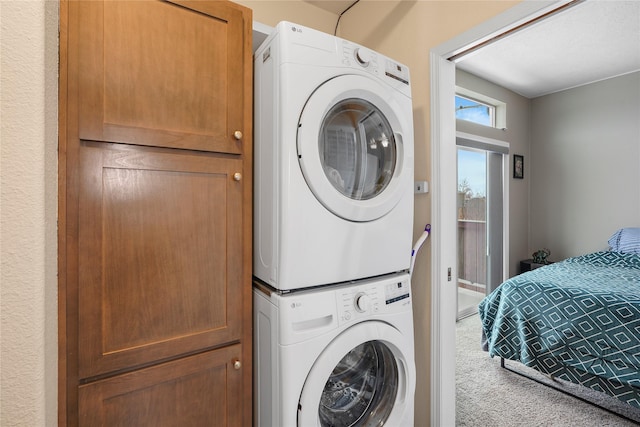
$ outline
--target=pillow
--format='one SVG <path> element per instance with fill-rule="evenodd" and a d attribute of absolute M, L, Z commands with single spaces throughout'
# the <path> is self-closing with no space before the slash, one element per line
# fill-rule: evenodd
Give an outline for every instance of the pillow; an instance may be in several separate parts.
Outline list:
<path fill-rule="evenodd" d="M 608 243 L 612 250 L 618 252 L 635 253 L 640 254 L 640 228 L 622 228 L 615 232 L 608 241 Z"/>

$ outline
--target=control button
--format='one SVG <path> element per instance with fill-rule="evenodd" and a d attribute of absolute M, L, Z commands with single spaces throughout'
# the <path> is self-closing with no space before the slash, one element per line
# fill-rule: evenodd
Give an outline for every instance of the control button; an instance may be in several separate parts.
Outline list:
<path fill-rule="evenodd" d="M 356 309 L 356 310 L 362 313 L 366 312 L 369 308 L 370 304 L 370 298 L 367 294 L 361 293 L 355 296 L 354 305 Z"/>
<path fill-rule="evenodd" d="M 356 48 L 354 51 L 354 55 L 356 59 L 361 65 L 365 67 L 369 65 L 369 63 L 371 60 L 371 54 L 367 50 L 360 48 Z"/>

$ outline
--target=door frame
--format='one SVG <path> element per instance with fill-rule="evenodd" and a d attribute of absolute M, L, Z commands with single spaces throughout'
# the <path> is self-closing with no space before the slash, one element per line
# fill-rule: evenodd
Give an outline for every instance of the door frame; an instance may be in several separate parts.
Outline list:
<path fill-rule="evenodd" d="M 454 106 L 455 86 L 455 64 L 449 58 L 489 42 L 493 39 L 520 29 L 532 22 L 542 19 L 556 11 L 577 2 L 573 0 L 525 0 L 501 14 L 430 50 L 430 86 L 431 100 L 430 104 L 431 140 L 432 196 L 432 224 L 435 231 L 432 236 L 431 313 L 431 360 L 430 373 L 431 377 L 430 392 L 431 397 L 430 426 L 455 425 L 455 356 L 455 339 L 456 295 L 457 259 L 455 214 L 457 170 L 446 165 L 456 165 L 456 138 Z"/>

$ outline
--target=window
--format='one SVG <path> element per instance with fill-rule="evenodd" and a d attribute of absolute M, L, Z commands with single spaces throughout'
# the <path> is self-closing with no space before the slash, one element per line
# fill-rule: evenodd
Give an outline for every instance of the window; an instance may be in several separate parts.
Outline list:
<path fill-rule="evenodd" d="M 506 104 L 498 100 L 486 96 L 460 87 L 456 87 L 455 108 L 456 119 L 470 122 L 486 126 L 506 130 Z"/>
<path fill-rule="evenodd" d="M 458 95 L 456 95 L 455 100 L 456 119 L 459 119 L 472 122 L 486 126 L 495 127 L 495 106 L 490 105 L 476 100 Z"/>

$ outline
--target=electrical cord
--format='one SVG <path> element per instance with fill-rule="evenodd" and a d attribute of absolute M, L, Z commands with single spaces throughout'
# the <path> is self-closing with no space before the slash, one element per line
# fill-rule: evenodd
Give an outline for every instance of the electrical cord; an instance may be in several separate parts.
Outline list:
<path fill-rule="evenodd" d="M 356 4 L 361 0 L 356 0 L 348 7 L 342 12 L 340 14 L 338 17 L 334 31 L 334 36 L 338 35 L 337 34 L 337 29 L 342 15 L 352 8 L 355 4 Z"/>

